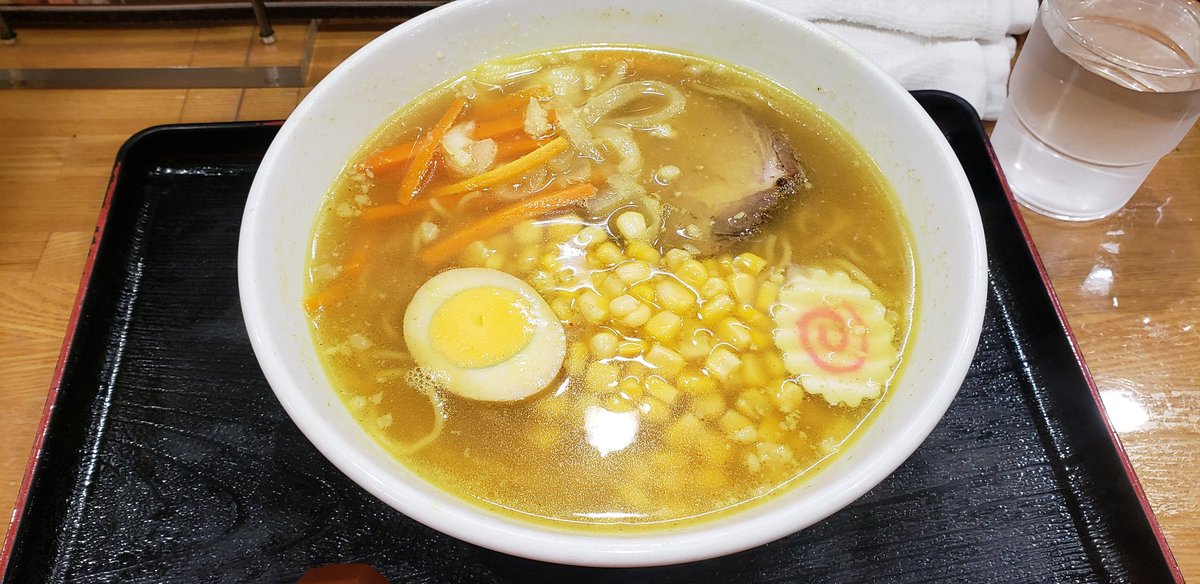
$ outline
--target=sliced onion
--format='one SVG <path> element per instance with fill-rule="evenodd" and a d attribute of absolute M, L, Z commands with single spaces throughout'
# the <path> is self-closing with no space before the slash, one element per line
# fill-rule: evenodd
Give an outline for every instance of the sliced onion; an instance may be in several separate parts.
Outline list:
<path fill-rule="evenodd" d="M 622 60 L 615 66 L 613 71 L 599 83 L 596 87 L 592 89 L 593 94 L 598 95 L 603 93 L 611 89 L 623 81 L 627 78 L 629 65 L 627 61 Z"/>
<path fill-rule="evenodd" d="M 602 144 L 606 144 L 618 153 L 621 158 L 617 168 L 619 173 L 634 176 L 641 172 L 643 165 L 643 158 L 639 147 L 630 133 L 612 126 L 605 126 L 596 130 L 596 137 Z"/>
<path fill-rule="evenodd" d="M 475 81 L 494 86 L 502 86 L 531 75 L 538 73 L 543 67 L 542 63 L 536 59 L 530 59 L 520 63 L 495 63 L 486 65 L 475 71 L 472 77 Z"/>
<path fill-rule="evenodd" d="M 649 80 L 621 84 L 589 99 L 580 110 L 580 115 L 589 126 L 594 125 L 613 112 L 638 99 L 649 96 L 665 97 L 667 101 L 663 106 L 647 113 L 611 118 L 614 123 L 633 128 L 644 128 L 660 124 L 675 117 L 683 111 L 686 101 L 682 93 L 675 87 L 663 82 Z"/>
<path fill-rule="evenodd" d="M 581 155 L 599 162 L 605 160 L 596 147 L 588 127 L 573 107 L 561 100 L 554 100 L 552 104 L 556 112 L 558 126 L 576 151 Z"/>

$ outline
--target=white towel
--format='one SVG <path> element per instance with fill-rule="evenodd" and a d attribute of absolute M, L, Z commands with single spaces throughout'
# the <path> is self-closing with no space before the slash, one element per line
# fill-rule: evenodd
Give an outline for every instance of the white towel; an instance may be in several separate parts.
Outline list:
<path fill-rule="evenodd" d="M 813 21 L 817 24 L 862 52 L 909 90 L 938 89 L 955 93 L 970 102 L 984 119 L 995 119 L 1003 107 L 1011 61 L 1016 45 L 1013 36 L 1028 31 L 1036 15 L 1038 0 L 762 0 L 768 4 Z"/>

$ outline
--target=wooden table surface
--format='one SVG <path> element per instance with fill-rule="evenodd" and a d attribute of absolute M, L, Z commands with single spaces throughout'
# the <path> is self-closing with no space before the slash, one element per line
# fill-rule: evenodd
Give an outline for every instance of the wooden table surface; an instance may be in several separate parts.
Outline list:
<path fill-rule="evenodd" d="M 1186 578 L 1200 581 L 1200 325 L 1200 143 L 1200 125 L 1155 170 L 1127 208 L 1110 218 L 1082 224 L 1063 223 L 1028 212 L 1024 215 L 1115 426 Z M 118 148 L 132 134 L 148 126 L 166 123 L 286 118 L 308 88 L 273 89 L 103 90 L 0 90 L 0 404 L 0 507 L 8 507 L 15 500 L 53 373 L 113 160 Z M 97 39 L 95 33 L 25 29 L 16 47 L 0 46 L 0 66 L 89 66 L 79 48 L 105 42 L 106 65 L 226 65 L 294 58 L 304 27 L 278 26 L 279 46 L 261 47 L 249 25 L 192 29 L 136 30 Z M 379 31 L 345 30 L 320 32 L 308 87 Z"/>

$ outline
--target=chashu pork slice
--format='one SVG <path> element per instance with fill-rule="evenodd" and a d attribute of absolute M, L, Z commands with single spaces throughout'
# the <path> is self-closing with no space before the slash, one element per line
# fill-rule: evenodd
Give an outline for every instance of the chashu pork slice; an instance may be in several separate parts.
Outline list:
<path fill-rule="evenodd" d="M 723 246 L 754 234 L 795 199 L 807 184 L 806 174 L 783 132 L 773 131 L 739 107 L 738 114 L 727 116 L 722 122 L 731 127 L 712 132 L 711 138 L 718 141 L 714 148 L 705 149 L 704 159 L 700 161 L 702 181 L 692 181 L 679 191 L 679 195 L 666 200 L 668 208 L 664 241 L 667 245 L 679 247 L 690 246 L 707 255 L 717 252 Z"/>

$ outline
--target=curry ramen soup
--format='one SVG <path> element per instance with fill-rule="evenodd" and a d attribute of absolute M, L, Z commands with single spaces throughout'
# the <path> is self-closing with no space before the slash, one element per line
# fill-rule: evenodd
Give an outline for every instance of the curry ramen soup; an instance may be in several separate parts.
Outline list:
<path fill-rule="evenodd" d="M 488 63 L 431 91 L 393 116 L 344 169 L 316 218 L 304 305 L 326 373 L 350 412 L 382 446 L 424 479 L 485 507 L 561 526 L 580 524 L 622 529 L 668 524 L 744 505 L 801 480 L 846 445 L 888 393 L 910 333 L 915 296 L 915 268 L 908 228 L 879 170 L 849 136 L 798 96 L 746 71 L 699 58 L 636 47 L 591 46 L 558 50 Z"/>

